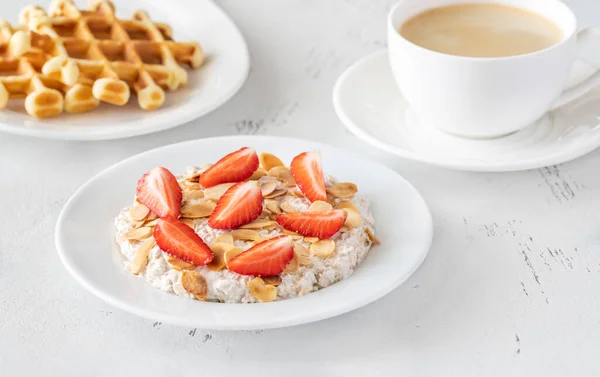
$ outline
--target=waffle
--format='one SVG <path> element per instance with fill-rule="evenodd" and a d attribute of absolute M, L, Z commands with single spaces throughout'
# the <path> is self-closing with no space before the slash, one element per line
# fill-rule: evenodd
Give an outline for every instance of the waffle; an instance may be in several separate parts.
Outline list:
<path fill-rule="evenodd" d="M 31 116 L 46 117 L 60 114 L 63 108 L 68 112 L 83 112 L 91 110 L 98 106 L 100 101 L 116 105 L 123 105 L 128 102 L 131 89 L 136 95 L 141 109 L 149 110 L 161 107 L 165 98 L 165 90 L 174 90 L 187 83 L 187 72 L 181 65 L 197 68 L 203 63 L 203 52 L 197 43 L 173 42 L 171 30 L 168 25 L 153 22 L 145 12 L 137 11 L 129 21 L 116 18 L 114 6 L 107 0 L 91 1 L 88 10 L 78 10 L 71 0 L 57 0 L 50 5 L 48 13 L 36 6 L 28 6 L 22 10 L 19 16 L 19 27 L 15 29 L 5 22 L 0 23 L 0 70 L 4 73 L 0 78 L 0 108 L 4 107 L 8 98 L 25 97 L 25 109 Z M 46 102 L 34 99 L 42 92 L 47 94 L 43 98 Z M 10 85 L 17 77 L 21 86 Z M 52 112 L 48 109 L 52 97 Z"/>

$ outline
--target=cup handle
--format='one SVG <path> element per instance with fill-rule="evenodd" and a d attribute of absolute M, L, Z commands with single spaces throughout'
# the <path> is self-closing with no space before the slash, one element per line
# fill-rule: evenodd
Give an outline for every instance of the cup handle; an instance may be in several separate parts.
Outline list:
<path fill-rule="evenodd" d="M 552 106 L 551 110 L 556 109 L 584 95 L 594 88 L 600 85 L 600 64 L 595 64 L 591 62 L 582 55 L 581 52 L 590 49 L 583 49 L 583 45 L 594 41 L 596 46 L 593 51 L 600 51 L 600 27 L 590 27 L 580 30 L 577 36 L 577 43 L 579 51 L 578 58 L 593 66 L 596 70 L 591 76 L 579 83 L 565 90 Z"/>

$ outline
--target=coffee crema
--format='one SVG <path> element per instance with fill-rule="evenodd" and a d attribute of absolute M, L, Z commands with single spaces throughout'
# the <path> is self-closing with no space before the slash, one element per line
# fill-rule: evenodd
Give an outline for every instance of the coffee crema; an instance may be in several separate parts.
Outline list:
<path fill-rule="evenodd" d="M 469 57 L 505 57 L 526 54 L 542 50 L 558 43 L 563 39 L 563 32 L 555 23 L 542 16 L 527 10 L 511 6 L 496 4 L 473 3 L 444 6 L 427 10 L 411 18 L 402 25 L 399 30 L 400 35 L 414 44 L 433 51 L 453 55 Z"/>

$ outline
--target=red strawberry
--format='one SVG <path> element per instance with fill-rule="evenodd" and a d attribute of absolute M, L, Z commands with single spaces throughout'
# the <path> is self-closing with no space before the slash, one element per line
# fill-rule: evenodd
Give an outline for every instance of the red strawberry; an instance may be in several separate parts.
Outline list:
<path fill-rule="evenodd" d="M 199 179 L 199 183 L 206 188 L 214 186 L 223 183 L 240 182 L 245 180 L 251 176 L 257 169 L 259 165 L 259 159 L 256 153 L 252 148 L 244 147 L 239 150 L 231 153 L 221 159 L 202 174 Z"/>
<path fill-rule="evenodd" d="M 256 181 L 248 181 L 235 184 L 228 189 L 221 197 L 211 215 L 208 222 L 211 227 L 217 229 L 231 229 L 255 220 L 261 214 L 263 206 L 263 199 L 260 187 Z"/>
<path fill-rule="evenodd" d="M 304 152 L 294 158 L 291 163 L 290 168 L 292 174 L 296 182 L 305 196 L 312 202 L 320 200 L 323 201 L 327 201 L 326 192 L 321 160 L 321 154 L 317 151 L 310 152 Z"/>
<path fill-rule="evenodd" d="M 212 261 L 214 255 L 210 248 L 205 243 L 189 226 L 177 220 L 171 219 L 160 219 L 157 224 L 154 230 L 153 235 L 159 248 L 165 252 L 179 259 L 195 265 L 205 265 Z"/>
<path fill-rule="evenodd" d="M 227 263 L 230 270 L 242 275 L 271 276 L 281 273 L 294 256 L 294 244 L 290 236 L 283 235 L 266 240 L 255 245 L 246 251 L 236 256 Z"/>
<path fill-rule="evenodd" d="M 296 232 L 306 237 L 316 237 L 322 239 L 326 239 L 331 237 L 340 230 L 346 220 L 347 213 L 341 210 L 329 210 L 331 211 L 315 212 L 292 213 L 277 215 L 276 222 L 286 229 Z"/>
<path fill-rule="evenodd" d="M 137 199 L 149 208 L 153 213 L 162 218 L 170 218 L 177 219 L 180 215 L 182 196 L 182 190 L 177 181 L 176 177 L 168 170 L 162 167 L 156 167 L 142 177 L 138 182 L 136 192 Z"/>

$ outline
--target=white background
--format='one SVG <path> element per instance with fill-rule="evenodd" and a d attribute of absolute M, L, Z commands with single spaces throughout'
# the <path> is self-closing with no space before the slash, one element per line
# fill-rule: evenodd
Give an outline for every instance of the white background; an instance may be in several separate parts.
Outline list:
<path fill-rule="evenodd" d="M 385 47 L 385 16 L 394 1 L 348 0 L 223 0 L 218 3 L 235 19 L 247 39 L 252 57 L 252 69 L 247 83 L 236 97 L 211 115 L 171 131 L 126 140 L 102 142 L 61 142 L 0 135 L 0 376 L 199 376 L 306 376 L 380 376 L 598 376 L 600 370 L 600 150 L 568 164 L 520 173 L 488 174 L 449 171 L 400 160 L 362 144 L 343 129 L 331 106 L 331 88 L 336 79 L 354 60 Z M 53 232 L 58 212 L 71 194 L 91 176 L 125 157 L 173 142 L 226 134 L 271 134 L 313 139 L 352 149 L 388 164 L 412 182 L 428 201 L 434 215 L 435 237 L 431 252 L 421 268 L 406 284 L 374 304 L 338 318 L 287 329 L 245 332 L 223 332 L 177 327 L 145 320 L 112 308 L 79 287 L 61 265 L 55 252 Z M 594 0 L 570 1 L 583 26 L 600 22 L 600 4 Z"/>

